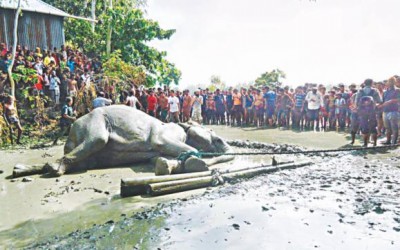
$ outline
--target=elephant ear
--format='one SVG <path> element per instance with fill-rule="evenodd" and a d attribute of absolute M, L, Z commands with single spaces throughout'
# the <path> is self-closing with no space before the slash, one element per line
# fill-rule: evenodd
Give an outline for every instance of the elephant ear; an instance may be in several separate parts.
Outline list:
<path fill-rule="evenodd" d="M 187 123 L 178 123 L 178 125 L 182 127 L 185 131 L 186 132 L 190 129 L 191 125 Z"/>
<path fill-rule="evenodd" d="M 188 125 L 193 126 L 199 126 L 202 125 L 196 122 L 197 121 L 190 120 L 187 122 Z"/>

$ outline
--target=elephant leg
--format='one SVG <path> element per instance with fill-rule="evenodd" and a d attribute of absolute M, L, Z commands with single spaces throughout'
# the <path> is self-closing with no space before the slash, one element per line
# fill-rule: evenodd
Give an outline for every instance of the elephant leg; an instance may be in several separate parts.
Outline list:
<path fill-rule="evenodd" d="M 183 167 L 181 163 L 178 160 L 174 159 L 168 159 L 164 157 L 156 157 L 155 162 L 155 175 L 167 175 L 181 173 L 183 172 Z"/>
<path fill-rule="evenodd" d="M 217 164 L 226 162 L 234 160 L 234 156 L 230 155 L 225 155 L 227 156 L 221 156 L 205 159 L 203 159 L 207 166 L 211 166 Z"/>
<path fill-rule="evenodd" d="M 186 138 L 184 137 L 180 138 L 178 134 L 176 137 L 178 138 L 171 138 L 171 133 L 173 133 L 176 131 L 171 131 L 165 130 L 167 131 L 160 131 L 159 133 L 155 133 L 155 131 L 151 139 L 151 145 L 153 149 L 154 150 L 160 152 L 162 156 L 163 155 L 173 157 L 178 157 L 181 153 L 194 151 L 197 152 L 197 149 L 194 148 L 190 146 L 184 142 Z"/>
<path fill-rule="evenodd" d="M 209 170 L 207 163 L 202 159 L 195 157 L 191 156 L 193 157 L 190 157 L 183 163 L 175 159 L 168 159 L 164 157 L 157 157 L 155 160 L 155 175 L 166 175 L 183 173 L 187 173 L 207 171 Z"/>
<path fill-rule="evenodd" d="M 197 149 L 194 148 L 188 145 L 181 141 L 176 140 L 172 140 L 168 138 L 164 140 L 160 140 L 152 141 L 152 145 L 154 149 L 161 153 L 163 155 L 174 157 L 178 157 L 181 153 L 194 151 L 197 152 Z"/>
<path fill-rule="evenodd" d="M 91 156 L 102 149 L 107 144 L 109 137 L 109 133 L 105 127 L 99 124 L 98 128 L 90 131 L 90 138 L 84 138 L 84 140 L 74 147 L 71 146 L 74 142 L 68 141 L 65 150 L 67 152 L 61 161 L 60 165 L 56 168 L 54 168 L 50 172 L 55 175 L 58 176 L 62 175 L 66 172 L 70 171 L 72 167 L 80 166 Z"/>
<path fill-rule="evenodd" d="M 208 167 L 212 165 L 208 165 L 205 159 L 201 159 L 196 157 L 191 156 L 185 161 L 184 165 L 184 169 L 185 173 L 199 172 L 208 171 L 209 169 Z"/>
<path fill-rule="evenodd" d="M 46 165 L 30 165 L 16 164 L 13 170 L 13 172 L 12 177 L 14 178 L 31 175 L 43 173 L 45 171 Z"/>
<path fill-rule="evenodd" d="M 182 153 L 186 152 L 190 152 L 192 151 L 197 152 L 196 149 L 177 139 L 172 139 L 166 136 L 164 137 L 162 133 L 153 137 L 151 141 L 153 149 L 159 152 L 163 155 L 167 157 L 172 157 L 176 159 L 170 159 L 162 157 L 158 157 L 155 161 L 155 175 L 164 175 L 175 174 L 184 172 L 184 164 L 177 160 L 176 158 Z"/>

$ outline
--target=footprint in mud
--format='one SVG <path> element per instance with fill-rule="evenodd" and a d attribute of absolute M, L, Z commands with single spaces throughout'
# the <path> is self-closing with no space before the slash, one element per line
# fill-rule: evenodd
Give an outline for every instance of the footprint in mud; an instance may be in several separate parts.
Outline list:
<path fill-rule="evenodd" d="M 232 227 L 236 230 L 240 230 L 240 225 L 235 223 L 236 224 L 232 224 Z"/>

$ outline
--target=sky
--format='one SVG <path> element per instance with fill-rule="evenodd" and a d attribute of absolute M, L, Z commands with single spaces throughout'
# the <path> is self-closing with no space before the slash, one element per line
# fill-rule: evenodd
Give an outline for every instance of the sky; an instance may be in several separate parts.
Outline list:
<path fill-rule="evenodd" d="M 149 0 L 147 8 L 148 17 L 157 20 L 164 29 L 177 29 L 170 40 L 151 42 L 153 46 L 168 53 L 167 58 L 182 71 L 182 79 L 180 85 L 185 86 L 203 84 L 208 86 L 212 75 L 217 75 L 229 85 L 252 82 L 263 73 L 278 68 L 284 71 L 287 76 L 283 83 L 294 86 L 307 82 L 328 84 L 347 83 L 360 83 L 365 79 L 383 80 L 400 73 L 400 0 L 394 0 L 248 0 L 244 1 L 232 0 Z"/>

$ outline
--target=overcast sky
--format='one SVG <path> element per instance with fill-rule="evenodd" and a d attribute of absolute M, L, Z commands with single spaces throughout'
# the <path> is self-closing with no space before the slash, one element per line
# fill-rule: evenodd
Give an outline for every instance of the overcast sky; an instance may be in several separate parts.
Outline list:
<path fill-rule="evenodd" d="M 400 0 L 319 0 L 315 1 L 300 0 L 149 0 L 147 10 L 149 17 L 158 21 L 163 28 L 174 28 L 178 32 L 169 40 L 152 43 L 158 48 L 168 52 L 168 59 L 176 64 L 182 71 L 182 85 L 209 84 L 211 75 L 219 75 L 228 85 L 253 81 L 263 72 L 278 68 L 287 73 L 285 83 L 296 85 L 308 82 L 331 84 L 340 82 L 349 83 L 358 83 L 369 77 L 379 81 L 400 73 Z"/>

